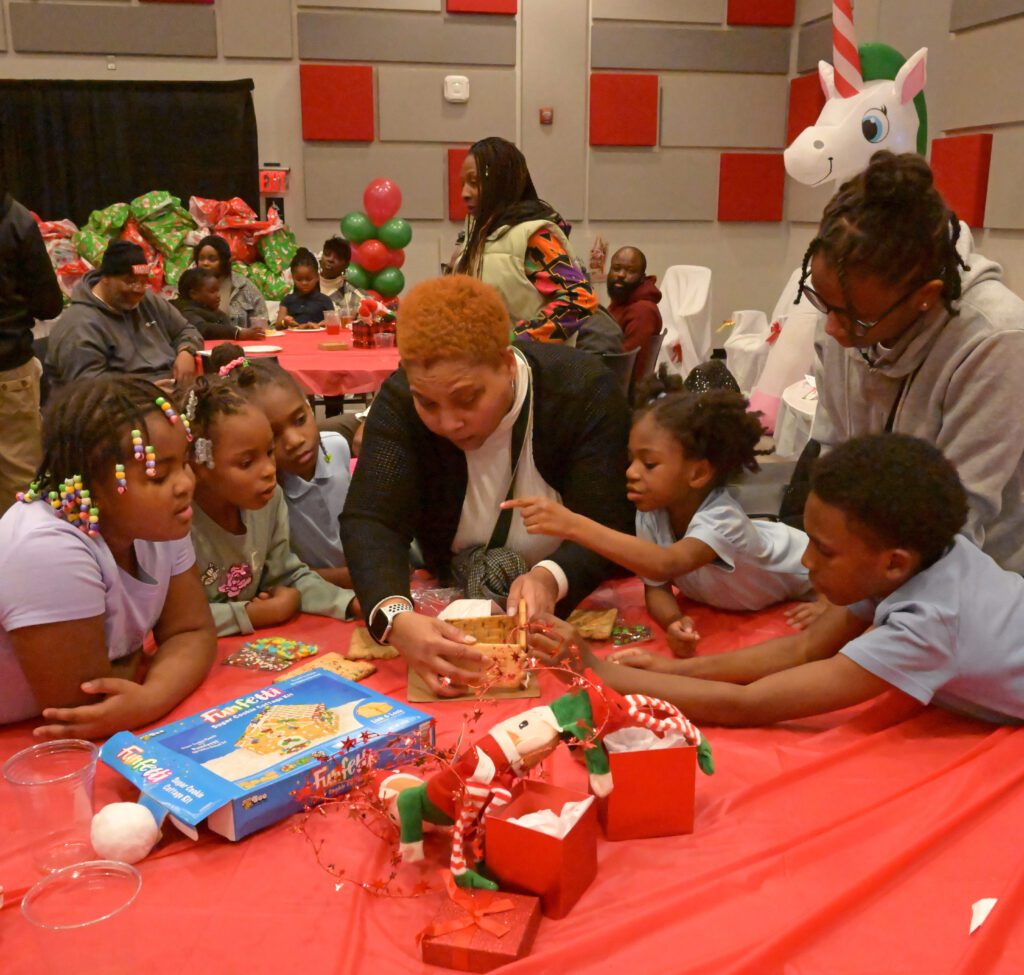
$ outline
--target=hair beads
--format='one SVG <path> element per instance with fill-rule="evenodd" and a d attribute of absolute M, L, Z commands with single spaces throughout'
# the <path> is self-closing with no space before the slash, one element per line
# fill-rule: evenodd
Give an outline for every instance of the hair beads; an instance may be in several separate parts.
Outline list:
<path fill-rule="evenodd" d="M 119 463 L 115 465 L 115 477 L 117 484 L 117 492 L 120 494 L 124 494 L 127 489 L 127 482 L 124 465 Z"/>
<path fill-rule="evenodd" d="M 137 429 L 132 429 L 131 436 L 134 459 L 137 461 L 143 461 L 145 458 L 145 451 L 141 431 Z"/>
<path fill-rule="evenodd" d="M 40 498 L 39 489 L 39 480 L 33 480 L 25 492 L 17 492 L 15 496 L 17 501 L 27 503 L 34 502 Z"/>
<path fill-rule="evenodd" d="M 52 490 L 49 495 L 49 503 L 57 511 L 58 515 L 90 537 L 95 538 L 100 534 L 99 517 L 99 508 L 93 504 L 89 490 L 84 488 L 81 474 L 66 479 L 60 487 L 60 494 Z"/>
<path fill-rule="evenodd" d="M 146 475 L 151 478 L 156 476 L 156 456 L 154 448 L 151 445 L 147 445 L 145 449 L 145 459 Z"/>

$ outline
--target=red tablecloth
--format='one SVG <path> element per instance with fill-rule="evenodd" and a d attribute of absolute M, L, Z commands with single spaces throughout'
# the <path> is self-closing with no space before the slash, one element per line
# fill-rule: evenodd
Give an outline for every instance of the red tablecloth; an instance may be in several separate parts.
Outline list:
<path fill-rule="evenodd" d="M 282 350 L 277 356 L 280 365 L 294 375 L 308 393 L 324 396 L 336 396 L 375 392 L 389 375 L 398 367 L 399 357 L 397 348 L 375 349 L 353 349 L 351 331 L 343 329 L 339 335 L 328 335 L 324 331 L 308 332 L 288 330 L 261 340 L 238 342 L 243 348 L 255 345 L 279 345 Z M 349 348 L 341 351 L 324 351 L 318 347 L 325 341 L 348 342 Z M 205 344 L 207 349 L 215 347 L 220 342 L 210 341 Z"/>
<path fill-rule="evenodd" d="M 893 695 L 842 714 L 762 730 L 707 729 L 718 769 L 713 777 L 698 776 L 696 832 L 689 836 L 615 843 L 600 841 L 598 878 L 564 921 L 544 921 L 529 958 L 503 969 L 509 973 L 664 973 L 668 975 L 933 975 L 1020 972 L 1024 966 L 1024 854 L 1018 841 L 1024 814 L 1024 730 L 991 727 L 934 710 L 900 705 Z M 191 970 L 206 973 L 421 973 L 439 971 L 420 964 L 415 937 L 435 911 L 441 895 L 383 900 L 337 882 L 317 865 L 293 818 L 235 844 L 206 833 L 197 845 L 175 833 L 141 866 L 143 884 L 131 943 L 110 950 L 137 952 L 137 970 L 152 975 Z M 34 878 L 7 794 L 0 791 L 0 882 L 7 887 L 7 906 L 0 913 L 0 969 L 8 975 L 28 975 L 38 970 L 17 900 Z M 703 637 L 701 653 L 716 652 L 786 632 L 781 608 L 750 615 L 698 610 L 693 613 Z M 372 880 L 386 870 L 388 850 L 360 826 L 324 818 L 329 856 L 361 879 Z M 218 665 L 204 684 L 173 716 L 181 717 L 267 683 L 267 676 Z M 284 631 L 329 649 L 345 650 L 352 626 L 306 616 Z M 641 615 L 641 586 L 634 580 L 597 594 L 597 602 L 615 602 L 634 620 Z M 440 742 L 453 743 L 468 706 L 450 703 L 425 706 L 437 715 Z M 401 699 L 407 681 L 400 660 L 383 663 L 368 685 Z M 584 788 L 584 771 L 561 749 L 550 762 L 551 781 Z M 135 798 L 127 783 L 103 766 L 96 785 L 98 802 Z M 31 741 L 29 724 L 0 730 L 0 760 Z M 968 937 L 971 903 L 986 896 L 1000 899 L 987 924 Z M 530 700 L 495 704 L 477 729 L 533 704 Z M 445 839 L 438 835 L 428 846 L 432 870 L 442 864 Z M 563 688 L 545 675 L 543 701 Z M 221 659 L 243 640 L 221 640 Z"/>

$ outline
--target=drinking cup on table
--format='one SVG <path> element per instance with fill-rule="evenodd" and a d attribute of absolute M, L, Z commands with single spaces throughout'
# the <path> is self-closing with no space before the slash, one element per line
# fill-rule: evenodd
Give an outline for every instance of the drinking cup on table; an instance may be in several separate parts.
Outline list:
<path fill-rule="evenodd" d="M 341 323 L 339 315 L 337 311 L 326 311 L 324 315 L 323 321 L 326 329 L 326 333 L 332 335 L 340 334 L 341 327 Z"/>
<path fill-rule="evenodd" d="M 341 314 L 340 319 L 341 327 L 350 330 L 353 324 L 355 315 L 350 314 Z"/>
<path fill-rule="evenodd" d="M 31 925 L 43 967 L 34 969 L 58 975 L 137 975 L 139 959 L 135 950 L 139 937 L 132 908 L 136 904 L 141 887 L 141 875 L 135 867 L 115 861 L 93 860 L 62 868 L 37 882 L 21 900 L 22 917 Z"/>
<path fill-rule="evenodd" d="M 76 739 L 65 739 L 34 745 L 15 754 L 3 765 L 3 774 L 15 799 L 30 846 L 31 856 L 36 867 L 45 873 L 93 858 L 90 834 L 93 811 L 93 789 L 98 750 L 92 742 Z"/>
<path fill-rule="evenodd" d="M 253 328 L 261 329 L 265 331 L 269 328 L 267 317 L 254 316 L 249 319 L 249 326 Z"/>
<path fill-rule="evenodd" d="M 379 348 L 391 348 L 395 346 L 395 339 L 396 337 L 394 332 L 379 332 L 374 337 L 375 346 Z"/>

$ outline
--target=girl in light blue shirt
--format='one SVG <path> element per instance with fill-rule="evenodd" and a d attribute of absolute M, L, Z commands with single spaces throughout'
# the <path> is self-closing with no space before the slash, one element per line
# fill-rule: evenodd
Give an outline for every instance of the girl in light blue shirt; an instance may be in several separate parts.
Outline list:
<path fill-rule="evenodd" d="M 674 589 L 693 600 L 724 609 L 757 610 L 781 601 L 811 597 L 812 590 L 801 558 L 808 539 L 804 533 L 783 524 L 751 520 L 725 487 L 725 483 L 743 470 L 757 471 L 757 443 L 764 434 L 757 414 L 747 412 L 747 402 L 740 394 L 723 389 L 700 393 L 674 392 L 654 399 L 636 413 L 630 436 L 631 463 L 627 471 L 627 496 L 637 506 L 636 537 L 617 532 L 571 512 L 552 501 L 533 497 L 506 503 L 521 510 L 528 531 L 570 539 L 624 566 L 644 578 L 646 606 L 651 616 L 665 629 L 670 648 L 679 656 L 691 655 L 698 637 L 691 620 L 680 611 Z"/>

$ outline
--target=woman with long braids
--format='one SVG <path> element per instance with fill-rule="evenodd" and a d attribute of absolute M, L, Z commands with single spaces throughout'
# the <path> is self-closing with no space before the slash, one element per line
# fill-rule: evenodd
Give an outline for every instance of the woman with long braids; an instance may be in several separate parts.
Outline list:
<path fill-rule="evenodd" d="M 598 309 L 598 301 L 586 274 L 576 259 L 568 239 L 569 228 L 551 205 L 539 198 L 521 150 L 503 138 L 489 137 L 472 145 L 462 167 L 462 196 L 468 211 L 464 247 L 455 262 L 454 272 L 479 278 L 496 288 L 508 308 L 515 337 L 520 341 L 556 342 L 574 344 L 579 327 Z"/>
<path fill-rule="evenodd" d="M 99 738 L 153 722 L 173 708 L 201 683 L 215 657 L 216 635 L 190 541 L 194 479 L 189 463 L 189 426 L 153 384 L 134 377 L 110 376 L 71 383 L 48 407 L 43 428 L 44 455 L 36 480 L 0 521 L 0 724 L 40 715 L 46 723 L 34 733 L 43 738 Z M 158 649 L 138 681 L 142 643 L 152 629 Z"/>
<path fill-rule="evenodd" d="M 800 294 L 825 315 L 816 337 L 818 406 L 811 435 L 825 449 L 855 436 L 885 432 L 911 434 L 937 445 L 955 466 L 969 495 L 970 512 L 963 532 L 1005 568 L 1024 573 L 1024 423 L 1019 422 L 1019 390 L 1024 372 L 1024 302 L 1003 284 L 1001 266 L 970 250 L 970 237 L 935 188 L 928 164 L 919 155 L 882 152 L 876 153 L 866 170 L 843 185 L 826 207 L 820 227 L 805 256 Z"/>

